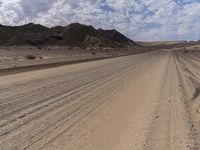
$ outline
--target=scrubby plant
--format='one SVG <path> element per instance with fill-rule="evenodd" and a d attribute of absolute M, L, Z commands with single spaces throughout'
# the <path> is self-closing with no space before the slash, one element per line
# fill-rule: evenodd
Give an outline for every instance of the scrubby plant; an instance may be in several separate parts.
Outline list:
<path fill-rule="evenodd" d="M 35 55 L 27 55 L 26 58 L 30 60 L 33 60 L 37 58 Z"/>

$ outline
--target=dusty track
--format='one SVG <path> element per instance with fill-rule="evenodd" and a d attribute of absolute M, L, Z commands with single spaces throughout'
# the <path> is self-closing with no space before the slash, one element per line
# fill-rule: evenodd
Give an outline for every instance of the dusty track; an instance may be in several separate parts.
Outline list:
<path fill-rule="evenodd" d="M 0 77 L 0 149 L 5 150 L 21 149 L 47 150 L 130 150 L 180 150 L 196 150 L 200 149 L 200 96 L 199 98 L 200 90 L 200 64 L 197 59 L 190 55 L 179 52 L 163 51 L 157 52 L 153 52 L 130 56 L 97 61 L 54 68 L 27 72 Z"/>

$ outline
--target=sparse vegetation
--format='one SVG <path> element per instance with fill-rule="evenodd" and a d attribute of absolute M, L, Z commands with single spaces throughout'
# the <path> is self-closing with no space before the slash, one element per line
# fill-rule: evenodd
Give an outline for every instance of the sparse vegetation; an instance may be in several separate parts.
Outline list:
<path fill-rule="evenodd" d="M 105 51 L 106 53 L 110 51 L 108 50 L 107 48 Z"/>
<path fill-rule="evenodd" d="M 9 48 L 5 48 L 6 51 L 10 51 L 10 49 Z"/>
<path fill-rule="evenodd" d="M 42 47 L 40 46 L 38 46 L 38 49 L 42 49 Z"/>
<path fill-rule="evenodd" d="M 33 60 L 37 58 L 35 55 L 27 55 L 26 58 L 30 60 Z"/>
<path fill-rule="evenodd" d="M 72 47 L 68 47 L 68 50 L 73 50 L 73 48 Z"/>

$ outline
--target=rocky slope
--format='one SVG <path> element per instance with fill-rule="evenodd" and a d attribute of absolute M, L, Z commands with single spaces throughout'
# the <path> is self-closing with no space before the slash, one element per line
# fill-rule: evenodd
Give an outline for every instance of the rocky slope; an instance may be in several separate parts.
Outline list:
<path fill-rule="evenodd" d="M 108 30 L 98 29 L 98 30 L 91 26 L 83 25 L 78 23 L 74 23 L 64 27 L 60 26 L 57 26 L 52 28 L 48 28 L 38 24 L 37 24 L 30 23 L 25 25 L 19 26 L 6 26 L 0 25 L 0 45 L 37 45 L 35 46 L 42 45 L 56 45 L 61 46 L 84 47 L 114 47 L 114 48 L 118 47 L 139 46 L 134 42 L 126 37 L 122 34 L 115 30 Z"/>

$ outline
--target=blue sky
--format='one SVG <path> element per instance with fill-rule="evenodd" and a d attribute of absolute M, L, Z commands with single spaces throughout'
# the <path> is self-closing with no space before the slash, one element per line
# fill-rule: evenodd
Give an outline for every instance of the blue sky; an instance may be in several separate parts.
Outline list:
<path fill-rule="evenodd" d="M 38 23 L 46 26 L 67 25 L 73 22 L 79 22 L 85 24 L 92 25 L 97 28 L 112 29 L 113 27 L 134 40 L 141 41 L 175 40 L 196 40 L 200 39 L 200 0 L 0 0 L 0 24 L 9 25 L 21 25 L 29 22 Z"/>

